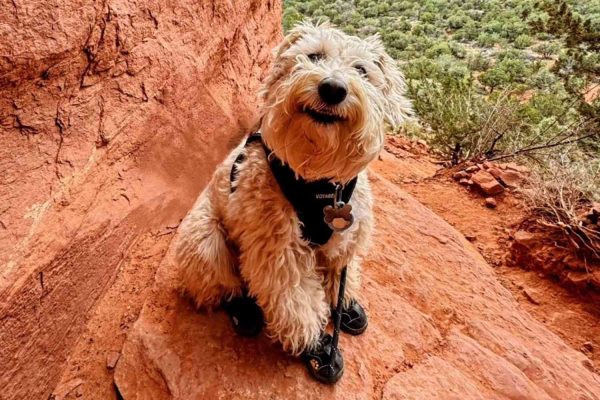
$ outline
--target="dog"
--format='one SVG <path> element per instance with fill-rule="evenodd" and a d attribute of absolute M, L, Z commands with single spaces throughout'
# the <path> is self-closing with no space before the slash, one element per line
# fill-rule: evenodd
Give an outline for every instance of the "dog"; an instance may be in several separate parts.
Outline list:
<path fill-rule="evenodd" d="M 411 102 L 405 97 L 406 83 L 395 62 L 386 52 L 378 35 L 364 39 L 348 35 L 329 24 L 304 22 L 294 27 L 274 51 L 274 64 L 261 90 L 263 105 L 260 112 L 259 133 L 240 143 L 217 168 L 211 180 L 181 224 L 176 246 L 176 254 L 182 290 L 199 307 L 214 308 L 222 305 L 232 316 L 234 324 L 247 325 L 239 331 L 251 337 L 260 330 L 263 317 L 268 335 L 292 355 L 311 354 L 331 338 L 324 331 L 337 300 L 340 272 L 347 265 L 347 279 L 343 305 L 342 329 L 354 334 L 362 333 L 367 325 L 366 314 L 359 301 L 361 259 L 367 252 L 373 226 L 372 197 L 366 167 L 382 151 L 386 131 L 401 124 L 412 115 Z M 326 220 L 325 208 L 330 212 L 339 212 Z M 319 361 L 310 361 L 313 368 Z"/>

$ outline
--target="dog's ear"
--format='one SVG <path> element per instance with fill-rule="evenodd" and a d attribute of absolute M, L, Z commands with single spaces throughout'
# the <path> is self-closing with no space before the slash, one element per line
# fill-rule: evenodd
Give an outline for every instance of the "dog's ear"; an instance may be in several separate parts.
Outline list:
<path fill-rule="evenodd" d="M 296 26 L 287 34 L 279 45 L 273 49 L 273 54 L 276 59 L 278 58 L 288 49 L 304 35 L 304 31 L 300 29 L 300 26 Z"/>
<path fill-rule="evenodd" d="M 306 35 L 312 33 L 319 28 L 326 27 L 330 27 L 329 23 L 325 21 L 320 21 L 314 22 L 307 20 L 298 23 L 292 28 L 284 38 L 282 42 L 273 50 L 273 55 L 278 58 L 288 49 L 296 42 L 301 38 Z"/>
<path fill-rule="evenodd" d="M 269 91 L 269 88 L 276 82 L 286 73 L 284 64 L 281 59 L 281 56 L 295 43 L 305 35 L 310 33 L 316 29 L 317 25 L 308 21 L 304 21 L 296 25 L 291 29 L 278 46 L 273 49 L 274 62 L 271 73 L 267 77 L 263 85 L 261 92 L 261 96 L 265 98 Z"/>
<path fill-rule="evenodd" d="M 411 119 L 413 115 L 413 110 L 412 105 L 409 99 L 405 97 L 406 89 L 406 85 L 403 74 L 398 68 L 397 63 L 393 58 L 388 55 L 378 34 L 366 38 L 366 41 L 372 45 L 378 58 L 376 63 L 383 73 L 384 79 L 384 84 L 381 90 L 385 98 L 386 104 L 385 117 L 387 122 L 394 128 Z"/>

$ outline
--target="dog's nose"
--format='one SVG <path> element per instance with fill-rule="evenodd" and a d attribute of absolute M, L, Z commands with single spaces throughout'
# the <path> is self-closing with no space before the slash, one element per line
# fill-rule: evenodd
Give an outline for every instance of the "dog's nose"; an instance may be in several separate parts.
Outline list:
<path fill-rule="evenodd" d="M 325 78 L 319 83 L 318 90 L 319 95 L 324 102 L 330 105 L 335 105 L 340 103 L 346 98 L 347 94 L 347 88 L 346 84 L 342 81 L 332 78 Z"/>

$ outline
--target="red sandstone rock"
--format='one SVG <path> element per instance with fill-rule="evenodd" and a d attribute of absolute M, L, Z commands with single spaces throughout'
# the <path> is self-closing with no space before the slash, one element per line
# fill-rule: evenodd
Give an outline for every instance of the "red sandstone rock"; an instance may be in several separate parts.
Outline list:
<path fill-rule="evenodd" d="M 497 207 L 497 203 L 495 199 L 491 197 L 489 197 L 485 199 L 485 203 L 486 207 L 491 208 L 493 209 Z"/>
<path fill-rule="evenodd" d="M 176 269 L 171 254 L 164 260 L 156 276 L 156 284 L 124 347 L 114 379 L 125 399 L 263 398 L 342 399 L 397 399 L 549 399 L 592 398 L 600 396 L 600 378 L 583 366 L 585 355 L 570 348 L 519 307 L 510 294 L 497 279 L 492 269 L 458 232 L 374 170 L 373 179 L 377 230 L 373 241 L 374 246 L 364 264 L 364 287 L 361 297 L 370 318 L 369 328 L 361 337 L 342 335 L 340 344 L 345 358 L 346 369 L 344 376 L 334 389 L 315 383 L 298 360 L 288 356 L 262 335 L 256 339 L 244 339 L 235 335 L 226 316 L 221 312 L 200 314 L 174 291 Z"/>
<path fill-rule="evenodd" d="M 562 279 L 565 284 L 573 289 L 579 290 L 583 290 L 587 288 L 589 282 L 591 277 L 588 272 L 582 272 L 571 271 L 564 273 Z"/>
<path fill-rule="evenodd" d="M 514 188 L 521 187 L 525 181 L 525 177 L 521 173 L 509 169 L 503 170 L 498 168 L 492 167 L 487 170 L 492 176 L 498 180 L 505 186 L 510 188 Z"/>
<path fill-rule="evenodd" d="M 518 231 L 514 233 L 514 241 L 515 243 L 524 247 L 529 247 L 536 243 L 539 240 L 535 234 L 522 230 L 518 230 Z"/>
<path fill-rule="evenodd" d="M 527 167 L 520 165 L 517 164 L 513 162 L 509 162 L 511 163 L 497 164 L 496 164 L 500 169 L 505 170 L 511 170 L 519 172 L 523 174 L 527 174 L 530 173 L 530 169 Z"/>
<path fill-rule="evenodd" d="M 453 179 L 455 180 L 468 179 L 470 176 L 471 175 L 467 172 L 463 170 L 464 171 L 459 171 L 453 174 Z"/>
<path fill-rule="evenodd" d="M 536 305 L 540 305 L 541 303 L 538 299 L 538 294 L 535 290 L 531 289 L 523 289 L 523 293 L 526 298 L 532 303 Z"/>
<path fill-rule="evenodd" d="M 585 353 L 593 353 L 594 351 L 594 344 L 590 341 L 588 341 L 584 343 L 583 344 L 581 347 L 581 351 Z"/>
<path fill-rule="evenodd" d="M 591 275 L 590 279 L 590 283 L 596 290 L 600 290 L 600 271 L 594 271 Z"/>
<path fill-rule="evenodd" d="M 3 399 L 115 398 L 107 365 L 112 366 L 116 357 L 107 359 L 106 349 L 116 349 L 128 337 L 116 367 L 116 381 L 125 399 L 263 398 L 442 399 L 599 399 L 599 378 L 584 366 L 586 360 L 521 310 L 482 259 L 453 228 L 388 181 L 375 174 L 376 215 L 379 225 L 373 250 L 365 265 L 363 301 L 371 317 L 370 329 L 362 337 L 341 337 L 347 365 L 346 375 L 335 389 L 312 382 L 301 365 L 263 338 L 251 340 L 235 337 L 223 313 L 205 314 L 196 312 L 176 294 L 170 244 L 178 223 L 209 178 L 214 166 L 252 124 L 257 104 L 254 94 L 269 62 L 270 49 L 280 39 L 280 3 L 268 1 L 139 1 L 109 0 L 105 2 L 52 0 L 44 2 L 11 2 L 0 10 L 0 33 L 12 40 L 0 41 L 0 127 L 3 141 L 0 147 L 0 228 L 0 386 Z M 136 321 L 142 300 L 147 298 L 141 318 Z"/>
<path fill-rule="evenodd" d="M 116 366 L 120 357 L 120 353 L 118 352 L 113 351 L 112 353 L 111 351 L 107 357 L 106 367 L 109 369 L 114 369 Z"/>
<path fill-rule="evenodd" d="M 472 175 L 471 179 L 485 194 L 490 195 L 496 195 L 501 193 L 505 190 L 500 183 L 488 172 L 484 170 L 482 170 Z"/>
<path fill-rule="evenodd" d="M 111 382 L 90 383 L 92 372 L 106 380 L 106 349 L 118 349 L 138 313 L 157 266 L 165 250 L 176 226 L 233 142 L 252 127 L 258 105 L 256 93 L 281 33 L 281 3 L 270 0 L 202 1 L 49 0 L 3 2 L 0 8 L 0 268 L 0 397 L 11 399 L 45 399 L 72 390 L 69 383 L 77 376 L 86 399 L 113 398 Z M 122 271 L 128 271 L 130 281 L 121 283 Z M 96 343 L 105 348 L 97 352 Z"/>

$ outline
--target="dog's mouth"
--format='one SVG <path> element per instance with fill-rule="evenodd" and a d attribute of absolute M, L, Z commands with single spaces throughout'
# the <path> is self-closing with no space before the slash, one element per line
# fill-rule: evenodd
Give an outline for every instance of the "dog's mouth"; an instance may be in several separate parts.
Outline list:
<path fill-rule="evenodd" d="M 326 124 L 331 124 L 345 120 L 345 117 L 336 113 L 326 110 L 320 110 L 318 111 L 308 106 L 302 106 L 302 112 L 308 115 L 315 121 L 319 123 Z"/>

